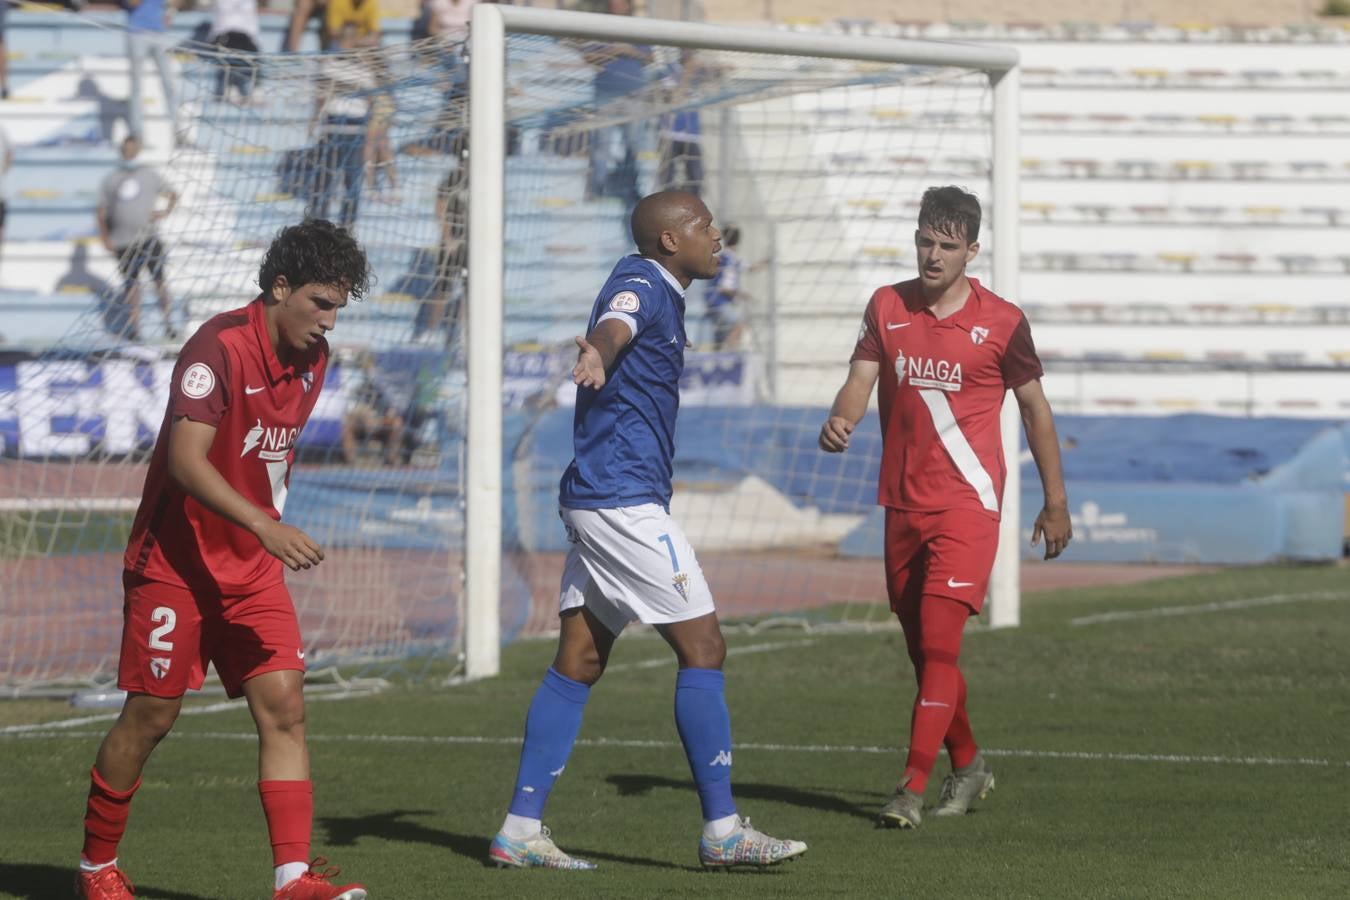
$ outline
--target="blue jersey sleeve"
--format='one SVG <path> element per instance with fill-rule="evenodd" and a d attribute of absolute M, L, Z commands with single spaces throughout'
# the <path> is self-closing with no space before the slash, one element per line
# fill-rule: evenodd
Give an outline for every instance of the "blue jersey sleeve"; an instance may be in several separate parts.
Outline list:
<path fill-rule="evenodd" d="M 627 324 L 634 340 L 649 326 L 661 318 L 664 305 L 659 294 L 645 278 L 632 277 L 625 279 L 618 279 L 607 284 L 597 301 L 594 327 L 609 319 L 619 319 Z"/>

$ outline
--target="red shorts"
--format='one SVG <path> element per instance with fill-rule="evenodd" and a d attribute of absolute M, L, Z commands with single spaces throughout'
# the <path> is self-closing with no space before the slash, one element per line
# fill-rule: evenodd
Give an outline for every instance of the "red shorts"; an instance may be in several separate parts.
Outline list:
<path fill-rule="evenodd" d="M 305 670 L 302 644 L 294 605 L 283 581 L 249 594 L 235 597 L 203 594 L 124 572 L 124 625 L 119 666 L 118 686 L 126 691 L 173 699 L 202 686 L 208 665 L 213 663 L 229 697 L 241 696 L 243 682 L 266 672 L 280 670 Z"/>
<path fill-rule="evenodd" d="M 933 513 L 909 512 L 887 507 L 885 517 L 885 563 L 888 590 L 892 611 L 916 610 L 922 595 L 945 596 L 965 604 L 976 614 L 982 609 L 998 543 L 999 522 L 981 513 L 970 510 L 951 510 Z"/>

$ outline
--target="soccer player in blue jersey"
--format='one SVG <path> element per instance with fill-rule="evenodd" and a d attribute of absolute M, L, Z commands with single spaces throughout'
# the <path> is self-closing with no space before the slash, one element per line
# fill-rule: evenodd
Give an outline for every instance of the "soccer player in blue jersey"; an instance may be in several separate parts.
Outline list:
<path fill-rule="evenodd" d="M 704 867 L 768 866 L 805 853 L 805 843 L 768 837 L 739 816 L 730 790 L 731 732 L 721 669 L 726 651 L 709 587 L 685 535 L 669 514 L 674 434 L 686 342 L 684 293 L 691 281 L 716 275 L 721 237 L 705 204 L 694 194 L 664 191 L 639 200 L 630 222 L 638 253 L 620 260 L 596 298 L 572 377 L 578 386 L 574 422 L 574 458 L 560 481 L 560 512 L 571 546 L 562 577 L 559 649 L 527 712 L 524 743 L 509 813 L 490 847 L 489 858 L 500 866 L 594 869 L 596 865 L 561 852 L 540 822 L 549 793 L 563 771 L 579 730 L 590 689 L 603 674 L 615 639 L 632 619 L 652 625 L 677 654 L 675 719 L 700 799 L 704 823 L 698 853 Z"/>

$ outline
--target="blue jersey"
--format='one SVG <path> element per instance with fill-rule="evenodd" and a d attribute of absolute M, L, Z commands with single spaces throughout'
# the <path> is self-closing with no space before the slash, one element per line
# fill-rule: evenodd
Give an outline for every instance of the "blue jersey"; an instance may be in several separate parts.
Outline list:
<path fill-rule="evenodd" d="M 573 509 L 616 508 L 654 502 L 668 508 L 671 495 L 675 428 L 686 341 L 684 295 L 676 280 L 656 262 L 633 254 L 619 261 L 595 301 L 587 329 L 588 334 L 606 319 L 619 318 L 630 327 L 633 339 L 620 351 L 601 390 L 578 386 L 574 419 L 574 458 L 560 481 L 560 504 Z"/>

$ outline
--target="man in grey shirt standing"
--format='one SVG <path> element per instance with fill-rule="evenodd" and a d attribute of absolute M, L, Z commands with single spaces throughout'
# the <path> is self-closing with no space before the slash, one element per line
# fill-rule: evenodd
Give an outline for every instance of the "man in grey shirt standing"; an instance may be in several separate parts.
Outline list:
<path fill-rule="evenodd" d="M 165 280 L 166 251 L 156 231 L 156 223 L 171 213 L 179 197 L 154 168 L 134 162 L 140 151 L 140 141 L 133 135 L 124 139 L 121 146 L 122 162 L 118 169 L 106 176 L 101 184 L 97 218 L 100 237 L 105 248 L 117 257 L 119 270 L 124 279 L 124 287 L 118 299 L 111 307 L 117 312 L 108 318 L 110 323 L 118 322 L 120 312 L 125 312 L 125 327 L 109 326 L 133 342 L 140 339 L 140 290 L 138 280 L 141 269 L 148 268 L 157 293 L 166 337 L 176 339 L 178 334 L 171 317 L 172 302 Z M 156 208 L 161 196 L 167 201 L 163 209 Z"/>

